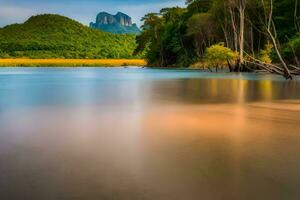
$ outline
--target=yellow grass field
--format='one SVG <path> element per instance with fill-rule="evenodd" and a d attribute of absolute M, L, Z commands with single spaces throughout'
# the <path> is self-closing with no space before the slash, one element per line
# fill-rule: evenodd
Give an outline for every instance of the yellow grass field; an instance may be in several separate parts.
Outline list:
<path fill-rule="evenodd" d="M 15 67 L 19 66 L 30 67 L 52 67 L 56 66 L 61 67 L 82 67 L 80 66 L 89 67 L 93 67 L 91 66 L 100 67 L 109 67 L 130 66 L 146 66 L 146 61 L 142 59 L 36 59 L 22 58 L 19 58 L 15 59 L 0 59 L 0 67 Z"/>

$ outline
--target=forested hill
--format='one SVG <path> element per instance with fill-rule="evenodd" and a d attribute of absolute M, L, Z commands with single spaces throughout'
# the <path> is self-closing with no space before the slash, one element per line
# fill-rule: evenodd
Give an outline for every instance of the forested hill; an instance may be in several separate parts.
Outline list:
<path fill-rule="evenodd" d="M 136 47 L 135 36 L 133 35 L 118 35 L 102 32 L 98 30 L 91 29 L 73 20 L 63 16 L 50 14 L 44 14 L 31 17 L 24 24 L 13 24 L 0 29 L 0 57 L 18 57 L 41 58 L 127 58 L 132 57 L 132 53 Z"/>

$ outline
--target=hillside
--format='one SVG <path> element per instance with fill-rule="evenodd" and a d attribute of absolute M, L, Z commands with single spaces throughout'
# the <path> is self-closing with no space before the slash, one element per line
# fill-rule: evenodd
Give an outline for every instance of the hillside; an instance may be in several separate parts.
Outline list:
<path fill-rule="evenodd" d="M 0 29 L 0 57 L 18 57 L 41 58 L 130 58 L 136 46 L 135 37 L 134 35 L 117 35 L 103 32 L 89 28 L 69 18 L 58 15 L 46 14 L 31 17 L 24 24 L 13 24 Z"/>

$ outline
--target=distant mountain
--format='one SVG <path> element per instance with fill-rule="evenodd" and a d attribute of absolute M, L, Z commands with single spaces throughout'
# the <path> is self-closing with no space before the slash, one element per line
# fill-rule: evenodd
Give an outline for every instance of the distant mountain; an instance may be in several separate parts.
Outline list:
<path fill-rule="evenodd" d="M 19 57 L 42 58 L 130 58 L 136 46 L 135 37 L 134 35 L 118 35 L 104 32 L 87 27 L 69 18 L 58 15 L 46 14 L 31 17 L 24 24 L 13 24 L 0 29 L 0 57 Z"/>
<path fill-rule="evenodd" d="M 115 15 L 112 15 L 108 13 L 104 12 L 100 12 L 97 16 L 96 19 L 96 23 L 90 22 L 90 27 L 95 29 L 99 29 L 103 31 L 118 34 L 138 34 L 141 32 L 140 31 L 136 24 L 133 24 L 132 21 L 131 17 L 123 13 L 119 12 Z"/>

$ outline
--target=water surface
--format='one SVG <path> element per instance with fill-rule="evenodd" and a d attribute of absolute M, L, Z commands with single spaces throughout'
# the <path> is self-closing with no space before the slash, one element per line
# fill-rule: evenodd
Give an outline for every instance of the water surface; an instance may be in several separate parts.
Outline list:
<path fill-rule="evenodd" d="M 222 199 L 226 200 L 253 199 L 300 199 L 300 80 L 286 82 L 279 76 L 248 74 L 210 73 L 192 70 L 133 69 L 114 68 L 0 68 L 0 199 L 74 199 L 177 200 Z"/>

